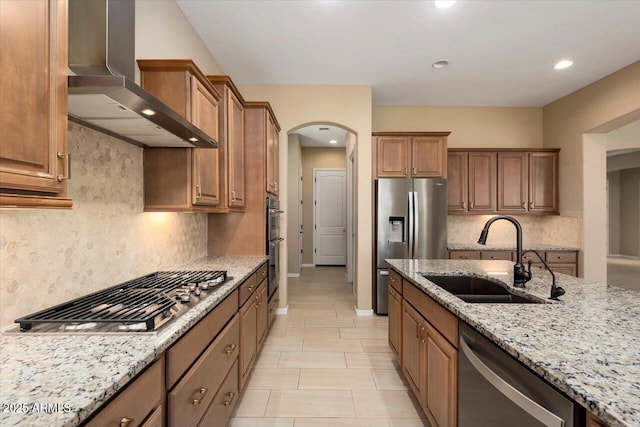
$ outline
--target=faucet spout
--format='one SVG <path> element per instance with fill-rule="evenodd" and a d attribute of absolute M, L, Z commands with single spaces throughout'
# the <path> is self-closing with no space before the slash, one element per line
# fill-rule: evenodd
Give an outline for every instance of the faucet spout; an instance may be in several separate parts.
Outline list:
<path fill-rule="evenodd" d="M 516 262 L 514 266 L 514 286 L 524 288 L 526 282 L 532 279 L 530 271 L 527 271 L 522 263 L 522 228 L 519 222 L 514 217 L 503 215 L 501 216 L 495 216 L 489 219 L 484 226 L 478 241 L 479 244 L 485 245 L 491 225 L 496 221 L 501 220 L 505 220 L 510 222 L 516 227 Z"/>

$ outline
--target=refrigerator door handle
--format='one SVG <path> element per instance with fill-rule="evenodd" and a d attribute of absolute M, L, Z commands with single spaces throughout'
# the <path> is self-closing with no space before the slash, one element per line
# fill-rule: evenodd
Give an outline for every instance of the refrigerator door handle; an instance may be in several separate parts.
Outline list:
<path fill-rule="evenodd" d="M 413 196 L 413 192 L 409 192 L 408 195 L 408 245 L 409 259 L 413 259 L 413 253 L 414 247 L 413 243 L 414 237 L 414 220 L 415 222 L 414 213 L 414 208 L 413 203 L 414 201 Z"/>
<path fill-rule="evenodd" d="M 420 242 L 418 242 L 419 236 L 419 220 L 418 211 L 419 207 L 418 202 L 418 192 L 412 192 L 413 196 L 413 209 L 414 225 L 413 229 L 414 233 L 413 244 L 412 254 L 412 258 L 417 258 L 416 249 L 420 247 Z"/>

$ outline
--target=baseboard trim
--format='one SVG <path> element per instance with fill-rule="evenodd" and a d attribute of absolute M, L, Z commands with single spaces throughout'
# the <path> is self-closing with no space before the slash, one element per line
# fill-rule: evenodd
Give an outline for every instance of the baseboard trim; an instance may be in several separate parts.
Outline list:
<path fill-rule="evenodd" d="M 300 274 L 298 273 L 289 273 L 288 272 L 287 277 L 291 277 L 295 278 L 300 277 Z"/>
<path fill-rule="evenodd" d="M 287 315 L 288 313 L 288 304 L 286 307 L 282 308 L 278 308 L 275 310 L 275 314 L 278 315 Z"/>
<path fill-rule="evenodd" d="M 373 313 L 373 309 L 359 309 L 355 306 L 354 305 L 354 309 L 356 316 L 373 316 L 374 312 Z"/>
<path fill-rule="evenodd" d="M 640 257 L 627 255 L 617 254 L 609 254 L 608 257 L 613 258 L 618 258 L 627 259 L 636 260 L 640 259 Z"/>
<path fill-rule="evenodd" d="M 315 264 L 302 264 L 302 267 L 315 267 Z"/>

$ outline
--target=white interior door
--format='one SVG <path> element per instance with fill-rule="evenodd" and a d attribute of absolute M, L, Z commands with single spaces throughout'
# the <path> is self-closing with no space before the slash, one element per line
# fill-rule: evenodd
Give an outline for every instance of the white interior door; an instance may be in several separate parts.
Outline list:
<path fill-rule="evenodd" d="M 346 234 L 347 228 L 346 213 L 346 169 L 314 169 L 314 265 L 346 265 Z"/>

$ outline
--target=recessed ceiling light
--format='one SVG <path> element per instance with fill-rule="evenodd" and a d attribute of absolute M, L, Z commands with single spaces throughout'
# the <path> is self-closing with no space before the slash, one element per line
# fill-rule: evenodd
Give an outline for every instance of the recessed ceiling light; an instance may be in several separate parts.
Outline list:
<path fill-rule="evenodd" d="M 337 140 L 330 140 L 329 143 L 332 144 L 337 144 Z"/>
<path fill-rule="evenodd" d="M 574 64 L 573 63 L 571 60 L 562 60 L 560 61 L 554 65 L 554 69 L 559 70 L 565 69 L 570 67 Z"/>
<path fill-rule="evenodd" d="M 433 63 L 432 66 L 433 68 L 438 69 L 442 69 L 448 66 L 449 64 L 450 63 L 446 60 L 440 60 L 438 61 Z"/>
<path fill-rule="evenodd" d="M 197 138 L 193 137 L 192 137 L 188 139 L 190 140 L 189 141 L 193 142 L 197 142 L 198 140 Z"/>
<path fill-rule="evenodd" d="M 437 0 L 433 3 L 435 3 L 435 7 L 441 9 L 445 9 L 451 7 L 455 2 L 456 4 L 456 0 Z"/>
<path fill-rule="evenodd" d="M 143 115 L 151 116 L 156 114 L 154 110 L 150 109 L 145 109 L 141 111 Z"/>

